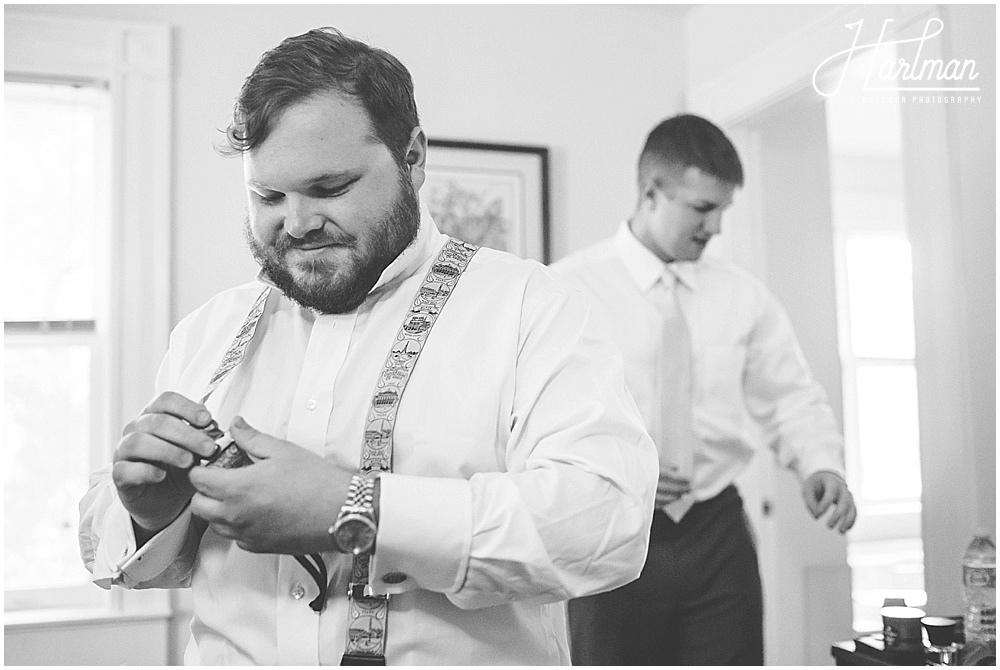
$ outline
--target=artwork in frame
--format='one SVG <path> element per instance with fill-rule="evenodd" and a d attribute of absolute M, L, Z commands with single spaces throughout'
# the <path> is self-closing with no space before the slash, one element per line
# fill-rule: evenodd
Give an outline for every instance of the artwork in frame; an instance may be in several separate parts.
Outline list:
<path fill-rule="evenodd" d="M 420 191 L 420 198 L 427 206 L 441 232 L 470 243 L 509 252 L 521 257 L 547 263 L 549 259 L 548 218 L 548 149 L 544 147 L 430 139 L 427 159 L 426 180 Z"/>

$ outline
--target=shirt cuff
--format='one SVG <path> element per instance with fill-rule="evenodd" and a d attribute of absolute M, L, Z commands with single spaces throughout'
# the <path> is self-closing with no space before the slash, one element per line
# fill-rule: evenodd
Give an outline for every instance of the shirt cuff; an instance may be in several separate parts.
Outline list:
<path fill-rule="evenodd" d="M 801 456 L 797 470 L 800 476 L 802 481 L 804 481 L 817 472 L 828 471 L 836 474 L 846 480 L 846 473 L 841 453 L 838 449 L 835 454 L 833 450 L 823 450 Z"/>
<path fill-rule="evenodd" d="M 131 517 L 120 501 L 116 501 L 108 510 L 105 520 L 104 535 L 97 551 L 92 582 L 106 590 L 112 585 L 132 588 L 161 574 L 177 557 L 185 543 L 192 516 L 189 506 L 172 522 L 147 541 L 142 547 L 138 549 Z"/>
<path fill-rule="evenodd" d="M 380 476 L 379 523 L 376 540 L 376 550 L 370 562 L 370 586 L 376 594 L 396 594 L 417 588 L 446 593 L 456 592 L 463 584 L 468 566 L 472 532 L 472 496 L 469 481 L 459 479 L 420 477 L 396 474 L 384 474 Z"/>

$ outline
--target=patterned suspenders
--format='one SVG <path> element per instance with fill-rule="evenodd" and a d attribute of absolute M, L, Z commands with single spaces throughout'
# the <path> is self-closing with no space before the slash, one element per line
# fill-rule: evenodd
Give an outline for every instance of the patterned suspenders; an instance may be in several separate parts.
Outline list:
<path fill-rule="evenodd" d="M 372 478 L 391 471 L 394 426 L 400 401 L 413 369 L 432 328 L 455 286 L 478 248 L 451 238 L 443 248 L 429 270 L 413 301 L 384 364 L 374 391 L 365 427 L 360 470 L 362 475 Z M 347 639 L 341 665 L 385 665 L 388 604 L 389 595 L 374 595 L 369 584 L 369 555 L 354 557 L 349 590 Z"/>
<path fill-rule="evenodd" d="M 265 287 L 252 306 L 240 330 L 224 355 L 222 360 L 210 379 L 200 403 L 204 404 L 221 383 L 224 378 L 242 361 L 247 347 L 254 336 L 257 325 L 264 311 L 267 298 L 271 292 L 271 287 Z"/>
<path fill-rule="evenodd" d="M 431 330 L 462 274 L 468 266 L 478 247 L 450 238 L 433 262 L 414 299 L 385 361 L 374 391 L 364 430 L 360 470 L 363 476 L 373 478 L 391 470 L 394 426 L 400 401 L 411 374 Z M 369 584 L 369 555 L 354 556 L 349 590 L 347 638 L 341 665 L 385 665 L 388 595 L 375 596 Z M 209 382 L 201 401 L 203 405 L 221 382 L 243 359 L 247 348 L 255 333 L 271 289 L 267 286 L 257 298 L 238 333 Z M 316 578 L 320 588 L 320 596 L 310 604 L 318 612 L 322 610 L 325 599 L 325 564 L 319 554 L 311 554 L 321 568 L 320 577 L 313 573 L 312 566 L 301 556 L 294 557 Z M 231 445 L 231 438 L 223 445 L 220 429 L 220 448 Z"/>
<path fill-rule="evenodd" d="M 257 326 L 263 314 L 271 288 L 265 287 L 253 304 L 240 329 L 211 378 L 201 399 L 201 405 L 205 403 L 227 375 L 240 364 L 244 357 L 248 346 L 255 334 Z M 223 431 L 214 420 L 204 431 L 215 440 L 217 446 L 216 453 L 208 459 L 207 464 L 215 467 L 234 468 L 250 465 L 252 461 L 247 454 L 240 449 L 229 434 Z M 308 556 L 298 555 L 294 557 L 313 577 L 319 587 L 319 596 L 309 603 L 316 612 L 321 611 L 325 603 L 328 580 L 326 566 L 321 554 L 315 553 Z"/>

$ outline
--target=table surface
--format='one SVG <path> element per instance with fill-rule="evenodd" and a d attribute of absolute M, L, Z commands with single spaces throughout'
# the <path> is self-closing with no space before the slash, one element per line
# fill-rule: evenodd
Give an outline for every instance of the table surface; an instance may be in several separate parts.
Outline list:
<path fill-rule="evenodd" d="M 835 660 L 836 665 L 841 666 L 863 665 L 868 666 L 888 666 L 913 664 L 894 662 L 885 656 L 886 652 L 867 651 L 863 645 L 859 645 L 853 640 L 834 643 L 831 647 L 831 654 Z"/>

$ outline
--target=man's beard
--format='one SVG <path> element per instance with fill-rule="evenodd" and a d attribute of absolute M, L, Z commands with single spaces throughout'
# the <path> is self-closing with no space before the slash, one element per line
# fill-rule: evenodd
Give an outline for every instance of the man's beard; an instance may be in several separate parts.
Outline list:
<path fill-rule="evenodd" d="M 245 222 L 244 233 L 252 255 L 268 277 L 286 297 L 302 305 L 326 314 L 346 313 L 354 309 L 362 303 L 385 269 L 415 238 L 420 224 L 420 211 L 415 192 L 406 172 L 401 169 L 398 195 L 390 212 L 374 222 L 361 238 L 327 227 L 310 231 L 304 238 L 294 238 L 282 231 L 271 245 L 264 245 L 253 234 L 248 216 Z M 296 279 L 287 261 L 286 255 L 288 251 L 302 245 L 314 245 L 324 243 L 336 244 L 350 250 L 348 259 L 342 262 L 321 258 L 297 267 L 298 274 L 307 276 Z"/>

